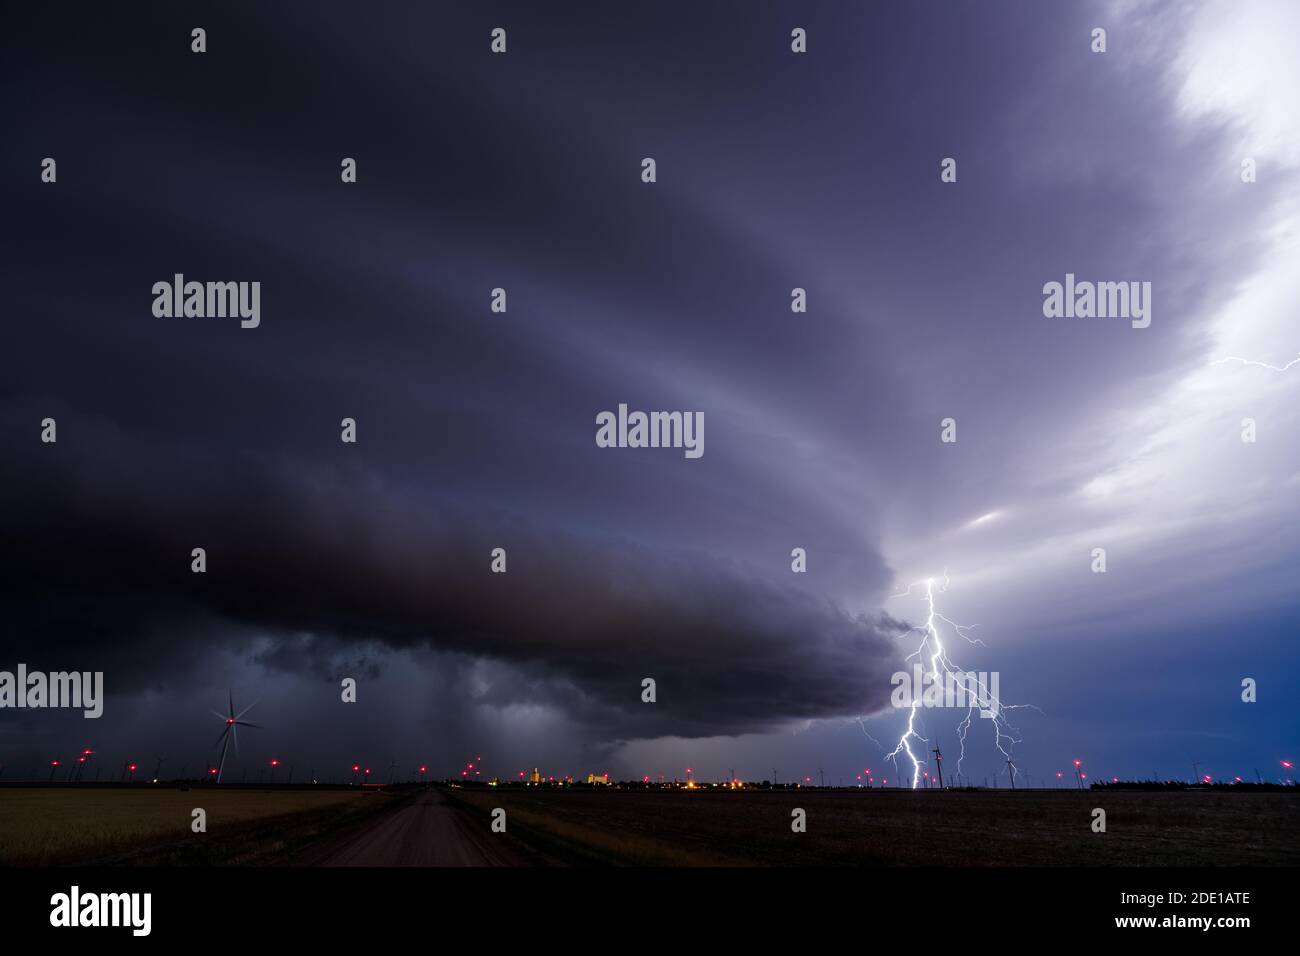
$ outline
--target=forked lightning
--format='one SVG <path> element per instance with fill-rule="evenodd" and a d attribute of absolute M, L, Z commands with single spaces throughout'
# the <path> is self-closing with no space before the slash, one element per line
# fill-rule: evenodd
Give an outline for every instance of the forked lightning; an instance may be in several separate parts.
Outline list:
<path fill-rule="evenodd" d="M 961 625 L 944 616 L 936 607 L 935 594 L 945 592 L 951 582 L 945 569 L 942 584 L 936 587 L 934 579 L 915 582 L 892 597 L 905 597 L 918 587 L 924 586 L 927 606 L 927 616 L 924 625 L 911 627 L 906 634 L 921 633 L 921 640 L 916 650 L 907 656 L 907 661 L 928 659 L 928 677 L 932 682 L 967 674 L 953 662 L 943 643 L 939 625 L 946 625 L 956 635 L 972 645 L 985 646 L 983 642 L 967 634 L 976 625 Z M 1012 750 L 1020 740 L 1017 729 L 1008 723 L 1002 715 L 1004 711 L 1035 706 L 1022 704 L 1005 705 L 984 681 L 978 680 L 980 694 L 994 704 L 990 721 L 994 728 L 995 744 L 1007 762 L 1012 783 L 1017 769 L 1013 761 Z M 927 743 L 927 738 L 921 736 L 915 727 L 917 711 L 921 705 L 920 694 L 915 694 L 910 704 L 906 728 L 893 751 L 885 756 L 897 765 L 897 757 L 903 753 L 913 764 L 912 789 L 917 788 L 925 761 L 912 750 L 912 742 Z M 965 755 L 966 736 L 978 705 L 971 701 L 964 719 L 957 724 L 961 750 L 957 763 L 958 774 Z"/>

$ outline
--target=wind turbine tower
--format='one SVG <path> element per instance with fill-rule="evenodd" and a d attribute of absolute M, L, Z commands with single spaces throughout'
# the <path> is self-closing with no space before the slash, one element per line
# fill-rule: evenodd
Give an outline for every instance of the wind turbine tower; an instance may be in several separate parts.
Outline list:
<path fill-rule="evenodd" d="M 254 704 L 237 712 L 233 703 L 233 692 L 229 693 L 228 700 L 228 712 L 224 715 L 212 710 L 212 713 L 226 724 L 218 739 L 217 743 L 221 745 L 221 751 L 217 769 L 216 782 L 220 784 L 223 774 L 225 761 L 230 744 L 234 742 L 236 753 L 238 753 L 237 734 L 237 727 L 243 726 L 255 729 L 262 729 L 258 725 L 242 720 L 243 716 L 257 704 Z"/>

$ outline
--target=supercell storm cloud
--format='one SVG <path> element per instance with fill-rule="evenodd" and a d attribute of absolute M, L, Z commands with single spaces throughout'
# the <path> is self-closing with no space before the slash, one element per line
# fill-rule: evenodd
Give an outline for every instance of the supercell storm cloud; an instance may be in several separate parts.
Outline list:
<path fill-rule="evenodd" d="M 56 466 L 38 454 L 21 456 L 5 485 L 29 491 L 6 499 L 4 540 L 30 542 L 4 571 L 16 634 L 28 636 L 27 653 L 89 662 L 112 673 L 144 634 L 167 634 L 167 640 L 185 642 L 187 627 L 207 620 L 219 635 L 224 621 L 233 642 L 255 628 L 283 637 L 318 635 L 326 641 L 375 641 L 394 648 L 421 644 L 515 662 L 566 676 L 607 709 L 606 729 L 706 733 L 751 731 L 799 718 L 838 716 L 880 708 L 898 657 L 891 639 L 900 628 L 886 616 L 857 617 L 790 585 L 702 555 L 661 553 L 616 538 L 583 538 L 480 508 L 470 512 L 415 499 L 358 466 L 325 467 L 245 457 L 225 461 L 201 453 L 173 460 L 157 449 L 126 444 L 121 437 L 83 436 L 84 459 L 75 451 Z M 155 648 L 117 678 L 144 685 L 166 681 L 175 653 Z M 204 587 L 196 592 L 190 566 L 191 537 L 200 526 L 208 562 Z M 639 683 L 654 674 L 671 706 L 640 709 Z M 506 553 L 506 576 L 488 573 L 488 555 L 500 544 Z M 136 461 L 150 461 L 148 473 L 137 473 Z M 648 718 L 639 724 L 617 712 Z"/>
<path fill-rule="evenodd" d="M 503 762 L 638 774 L 686 764 L 764 774 L 778 756 L 846 768 L 882 761 L 902 727 L 889 693 L 925 607 L 894 592 L 949 572 L 944 612 L 980 628 L 962 663 L 999 674 L 1006 699 L 1033 703 L 1017 758 L 1037 777 L 1082 746 L 1117 774 L 1173 770 L 1187 761 L 1273 761 L 1297 671 L 1296 519 L 1300 472 L 1297 171 L 1296 60 L 1270 38 L 1300 31 L 1293 4 L 861 4 L 635 7 L 576 4 L 562 23 L 532 4 L 356 10 L 349 5 L 136 7 L 109 15 L 16 9 L 7 51 L 5 344 L 0 362 L 0 669 L 104 671 L 105 701 L 94 744 L 202 750 L 228 688 L 263 708 L 267 730 L 245 742 L 336 762 L 366 748 L 448 761 L 486 749 Z M 85 744 L 86 727 L 42 713 L 5 713 L 0 748 L 16 766 Z M 972 773 L 1001 769 L 987 741 L 974 742 Z M 342 677 L 360 681 L 357 710 L 338 703 Z M 1262 680 L 1258 705 L 1238 703 L 1244 677 Z M 494 56 L 487 38 L 505 25 L 510 52 Z M 208 52 L 191 55 L 188 36 L 202 23 Z M 791 54 L 793 25 L 807 29 L 807 54 Z M 40 181 L 44 157 L 57 160 L 57 181 Z"/>

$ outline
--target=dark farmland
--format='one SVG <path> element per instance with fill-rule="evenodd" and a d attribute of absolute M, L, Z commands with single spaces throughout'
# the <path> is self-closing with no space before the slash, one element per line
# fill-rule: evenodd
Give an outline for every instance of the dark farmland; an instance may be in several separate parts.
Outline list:
<path fill-rule="evenodd" d="M 1295 865 L 1300 862 L 1300 799 L 1291 793 L 998 790 L 909 792 L 896 790 L 701 791 L 510 789 L 451 789 L 451 796 L 487 819 L 494 806 L 506 809 L 510 835 L 559 861 L 578 864 L 669 865 L 917 866 L 932 865 L 1004 866 L 1008 865 L 1183 866 Z M 790 826 L 794 807 L 807 811 L 807 833 L 793 833 Z M 1106 810 L 1107 833 L 1094 833 L 1090 826 L 1096 806 Z"/>

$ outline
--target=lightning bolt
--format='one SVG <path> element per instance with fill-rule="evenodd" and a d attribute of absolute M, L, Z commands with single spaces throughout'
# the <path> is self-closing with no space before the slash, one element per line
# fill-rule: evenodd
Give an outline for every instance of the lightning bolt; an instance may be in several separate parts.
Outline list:
<path fill-rule="evenodd" d="M 921 634 L 921 640 L 916 650 L 907 656 L 906 661 L 928 659 L 927 679 L 942 685 L 948 675 L 955 677 L 968 674 L 953 662 L 943 643 L 940 624 L 946 625 L 956 636 L 975 646 L 987 646 L 980 640 L 969 635 L 976 625 L 961 625 L 947 618 L 936 607 L 935 595 L 944 593 L 951 582 L 945 568 L 942 584 L 937 587 L 933 578 L 915 582 L 892 597 L 906 597 L 915 589 L 924 586 L 927 614 L 924 626 L 913 626 L 906 634 Z M 1003 711 L 1027 708 L 1039 709 L 1033 705 L 1003 703 L 977 676 L 975 680 L 983 700 L 993 705 L 994 716 L 989 720 L 994 729 L 994 743 L 1007 761 L 1013 782 L 1016 769 L 1012 756 L 1013 746 L 1021 741 L 1018 729 L 1009 724 L 1003 715 Z M 927 763 L 912 750 L 913 742 L 924 743 L 929 742 L 916 729 L 917 712 L 922 704 L 921 688 L 915 688 L 906 727 L 893 751 L 885 757 L 893 761 L 897 772 L 899 755 L 904 755 L 913 765 L 912 788 L 917 789 L 922 767 Z M 969 705 L 965 718 L 957 724 L 961 750 L 956 766 L 959 774 L 965 756 L 966 740 L 973 715 L 979 708 L 979 701 L 968 701 Z"/>
<path fill-rule="evenodd" d="M 1271 364 L 1236 356 L 1228 356 L 1215 360 L 1209 363 L 1213 366 L 1236 361 L 1244 366 L 1252 366 L 1264 368 L 1277 372 L 1285 372 L 1300 364 L 1300 354 L 1285 365 L 1280 367 Z"/>

